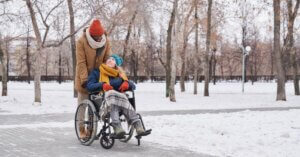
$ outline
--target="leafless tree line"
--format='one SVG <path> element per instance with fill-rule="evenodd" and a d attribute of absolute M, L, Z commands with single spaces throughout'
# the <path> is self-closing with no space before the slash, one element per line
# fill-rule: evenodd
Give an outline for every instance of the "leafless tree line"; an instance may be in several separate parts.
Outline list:
<path fill-rule="evenodd" d="M 117 0 L 113 1 L 105 0 L 59 0 L 48 2 L 40 0 L 23 0 L 21 5 L 13 10 L 10 6 L 19 2 L 13 0 L 1 1 L 0 24 L 4 24 L 0 35 L 0 53 L 2 69 L 2 84 L 3 91 L 2 95 L 6 95 L 7 89 L 7 76 L 11 67 L 9 61 L 18 62 L 20 74 L 29 76 L 28 83 L 31 76 L 34 76 L 35 96 L 34 102 L 41 102 L 41 94 L 40 85 L 41 75 L 47 75 L 53 73 L 61 77 L 63 73 L 74 76 L 76 66 L 75 47 L 75 39 L 81 34 L 81 30 L 94 18 L 100 18 L 113 44 L 112 51 L 119 54 L 125 59 L 125 68 L 137 83 L 137 76 L 144 75 L 150 78 L 156 75 L 166 75 L 166 97 L 170 97 L 170 101 L 176 101 L 175 90 L 176 76 L 180 76 L 180 84 L 181 92 L 185 91 L 186 76 L 194 80 L 194 94 L 197 94 L 199 76 L 203 74 L 205 85 L 203 91 L 204 96 L 209 96 L 209 82 L 216 83 L 216 76 L 232 76 L 241 75 L 242 59 L 241 47 L 251 46 L 252 50 L 246 59 L 246 75 L 250 76 L 252 83 L 256 81 L 255 76 L 262 75 L 277 75 L 278 91 L 277 100 L 286 100 L 284 85 L 286 81 L 286 75 L 293 75 L 295 94 L 299 96 L 299 43 L 295 42 L 295 25 L 298 13 L 299 0 L 273 1 L 261 1 L 260 5 L 253 5 L 250 0 L 236 1 L 232 2 L 217 0 L 195 0 L 191 1 L 183 0 L 158 1 L 136 0 Z M 274 23 L 267 24 L 270 29 L 268 35 L 274 29 L 274 38 L 263 39 L 261 35 L 261 28 L 251 20 L 268 8 L 274 8 L 267 13 L 271 18 L 274 13 Z M 228 20 L 235 20 L 238 26 L 240 37 L 226 37 L 223 31 Z M 231 7 L 233 2 L 237 7 L 231 16 L 226 15 L 226 9 Z M 9 34 L 7 30 L 13 25 L 20 25 L 19 31 Z M 16 46 L 18 40 L 21 46 Z M 282 26 L 284 31 L 279 31 Z"/>

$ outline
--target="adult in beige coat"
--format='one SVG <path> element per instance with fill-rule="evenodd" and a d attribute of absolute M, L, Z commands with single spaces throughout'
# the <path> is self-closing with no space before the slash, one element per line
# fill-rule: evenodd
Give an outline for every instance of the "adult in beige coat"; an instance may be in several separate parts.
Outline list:
<path fill-rule="evenodd" d="M 78 95 L 78 103 L 87 98 L 88 98 L 88 91 L 85 89 L 89 73 L 95 68 L 98 68 L 101 64 L 105 62 L 111 54 L 110 53 L 111 49 L 109 41 L 107 38 L 107 35 L 104 30 L 99 20 L 95 19 L 92 23 L 88 28 L 84 29 L 82 36 L 79 39 L 76 44 L 76 66 L 75 87 L 76 91 L 77 89 Z"/>
<path fill-rule="evenodd" d="M 95 68 L 98 68 L 101 64 L 105 62 L 111 54 L 111 49 L 110 44 L 104 29 L 101 24 L 100 20 L 95 19 L 88 28 L 84 29 L 82 36 L 79 39 L 76 44 L 76 65 L 75 84 L 75 88 L 78 93 L 78 106 L 84 99 L 88 99 L 88 92 L 85 87 L 86 87 L 88 76 L 91 71 Z M 83 126 L 79 126 L 80 133 L 80 137 L 84 138 L 89 132 L 85 130 Z M 85 111 L 79 111 L 79 116 L 83 118 Z"/>

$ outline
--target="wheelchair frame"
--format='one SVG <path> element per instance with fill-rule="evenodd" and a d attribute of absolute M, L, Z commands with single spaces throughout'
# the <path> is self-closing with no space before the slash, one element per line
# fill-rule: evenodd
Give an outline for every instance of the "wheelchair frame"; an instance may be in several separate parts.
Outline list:
<path fill-rule="evenodd" d="M 99 114 L 100 112 L 100 108 L 105 102 L 106 104 L 104 92 L 102 95 L 98 95 L 99 92 L 89 93 L 89 99 L 83 100 L 78 106 L 76 110 L 75 119 L 75 131 L 78 139 L 82 145 L 88 146 L 92 144 L 94 140 L 98 140 L 100 137 L 100 144 L 103 148 L 108 149 L 112 148 L 114 144 L 115 140 L 112 136 L 111 128 L 112 128 L 110 117 L 109 113 L 104 117 L 103 124 L 101 129 L 99 133 L 97 133 L 98 125 L 98 123 L 101 123 L 101 118 Z M 134 127 L 131 125 L 129 125 L 124 115 L 120 112 L 120 118 L 121 124 L 126 124 L 129 126 L 128 127 L 126 131 L 125 138 L 121 139 L 119 139 L 119 141 L 127 143 L 132 137 L 134 132 Z M 134 91 L 128 91 L 127 90 L 126 95 L 131 105 L 133 106 L 134 110 L 136 110 L 135 99 Z M 84 138 L 79 137 L 79 123 L 83 123 L 86 131 L 87 129 L 90 134 Z M 81 121 L 79 116 L 78 118 L 78 113 L 81 108 L 82 106 L 85 112 L 85 115 Z M 146 129 L 143 122 L 141 115 L 137 113 L 144 129 L 145 129 L 145 131 L 151 132 L 151 129 L 147 130 Z M 139 147 L 140 143 L 141 136 L 136 136 L 137 141 Z M 129 96 L 128 92 L 132 92 L 132 97 L 129 97 Z M 101 99 L 98 103 L 95 98 L 101 98 L 102 100 Z M 87 115 L 89 116 L 87 118 L 86 115 Z M 124 119 L 122 118 L 121 117 L 124 117 Z"/>

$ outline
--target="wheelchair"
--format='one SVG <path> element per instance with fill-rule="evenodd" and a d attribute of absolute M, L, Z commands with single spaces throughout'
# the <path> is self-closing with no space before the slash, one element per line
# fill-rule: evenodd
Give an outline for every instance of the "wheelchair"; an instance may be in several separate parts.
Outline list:
<path fill-rule="evenodd" d="M 105 100 L 105 93 L 93 92 L 95 93 L 89 93 L 89 98 L 81 102 L 78 106 L 76 110 L 75 117 L 75 130 L 77 137 L 79 141 L 82 145 L 88 146 L 92 144 L 94 140 L 100 140 L 100 144 L 103 148 L 108 149 L 112 148 L 115 142 L 115 139 L 112 132 L 112 126 L 110 116 L 108 112 L 103 118 L 100 114 L 101 105 L 105 105 L 106 101 Z M 120 118 L 121 124 L 126 133 L 124 138 L 118 140 L 125 143 L 129 141 L 132 137 L 134 133 L 134 127 L 128 123 L 128 121 L 125 116 L 120 112 Z M 134 110 L 136 110 L 135 102 L 135 98 L 134 91 L 126 91 L 125 93 L 131 105 L 133 106 Z M 80 126 L 84 128 L 87 132 L 86 137 L 80 137 L 80 132 L 79 128 Z M 145 131 L 150 134 L 152 130 L 151 129 L 147 130 L 144 125 L 141 115 L 137 113 Z M 142 136 L 135 136 L 137 140 L 139 147 Z M 84 116 L 80 116 L 79 112 L 83 115 Z M 97 132 L 98 128 L 101 131 Z"/>

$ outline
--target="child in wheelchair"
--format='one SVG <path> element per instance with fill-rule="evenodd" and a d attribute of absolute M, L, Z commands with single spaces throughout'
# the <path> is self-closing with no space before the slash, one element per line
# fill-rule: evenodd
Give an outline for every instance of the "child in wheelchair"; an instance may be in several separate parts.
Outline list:
<path fill-rule="evenodd" d="M 88 81 L 86 87 L 89 92 L 96 92 L 100 91 L 104 92 L 106 102 L 104 106 L 102 104 L 100 111 L 100 115 L 105 115 L 108 113 L 110 114 L 111 124 L 114 130 L 113 138 L 118 139 L 123 138 L 126 133 L 122 127 L 120 120 L 120 113 L 124 114 L 130 125 L 133 125 L 136 130 L 137 136 L 145 136 L 151 133 L 146 131 L 145 131 L 141 121 L 135 110 L 124 93 L 126 91 L 130 91 L 135 90 L 135 86 L 133 82 L 129 81 L 127 77 L 120 67 L 123 61 L 118 55 L 114 54 L 107 59 L 106 64 L 101 64 L 99 68 L 92 71 L 88 77 Z"/>

